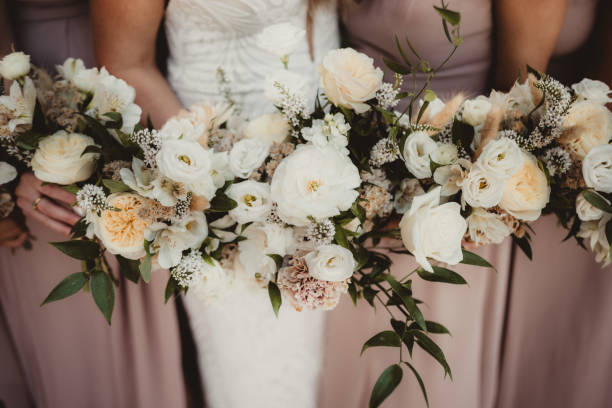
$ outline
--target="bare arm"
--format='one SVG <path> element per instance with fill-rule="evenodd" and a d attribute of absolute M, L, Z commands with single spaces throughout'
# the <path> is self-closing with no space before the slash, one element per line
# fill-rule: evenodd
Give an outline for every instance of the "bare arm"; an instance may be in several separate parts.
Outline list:
<path fill-rule="evenodd" d="M 526 63 L 542 72 L 546 70 L 559 36 L 568 6 L 569 0 L 497 0 L 495 11 L 495 20 L 497 33 L 496 44 L 496 62 L 494 72 L 494 86 L 499 89 L 508 89 L 516 79 L 519 69 L 524 75 Z"/>
<path fill-rule="evenodd" d="M 155 125 L 159 126 L 181 109 L 181 104 L 165 79 L 155 65 L 155 55 L 156 37 L 164 12 L 164 0 L 91 0 L 91 8 L 95 50 L 98 64 L 105 66 L 113 74 L 124 79 L 136 89 L 136 103 L 143 108 L 143 120 L 149 115 Z"/>

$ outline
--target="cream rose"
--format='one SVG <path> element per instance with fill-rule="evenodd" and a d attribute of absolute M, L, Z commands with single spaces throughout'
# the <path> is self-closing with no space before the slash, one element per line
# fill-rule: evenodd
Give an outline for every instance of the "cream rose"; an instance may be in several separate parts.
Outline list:
<path fill-rule="evenodd" d="M 480 207 L 489 208 L 497 205 L 500 201 L 504 192 L 505 184 L 504 180 L 500 179 L 485 171 L 477 165 L 474 165 L 465 178 L 462 183 L 462 197 L 471 207 Z"/>
<path fill-rule="evenodd" d="M 512 229 L 504 222 L 499 214 L 489 212 L 481 208 L 474 208 L 471 214 L 468 216 L 467 221 L 469 237 L 477 246 L 484 245 L 491 243 L 499 244 L 508 236 L 512 233 Z"/>
<path fill-rule="evenodd" d="M 579 100 L 587 100 L 603 105 L 612 102 L 612 100 L 608 95 L 612 92 L 608 86 L 608 85 L 601 81 L 585 78 L 578 83 L 572 85 L 571 87 L 576 93 Z"/>
<path fill-rule="evenodd" d="M 249 122 L 245 130 L 245 137 L 249 139 L 255 139 L 267 144 L 278 143 L 282 143 L 287 137 L 291 129 L 288 122 L 282 114 L 278 113 L 274 113 L 272 114 L 265 114 Z"/>
<path fill-rule="evenodd" d="M 459 263 L 463 258 L 461 242 L 467 228 L 466 220 L 460 215 L 460 204 L 452 202 L 440 205 L 440 186 L 425 194 L 414 198 L 410 210 L 402 218 L 400 222 L 401 237 L 405 246 L 415 257 L 418 264 L 430 273 L 434 271 L 427 258 L 431 258 L 452 265 Z"/>
<path fill-rule="evenodd" d="M 13 166 L 8 163 L 4 162 L 0 162 L 0 185 L 6 184 L 7 183 L 13 180 L 17 177 L 17 170 Z"/>
<path fill-rule="evenodd" d="M 431 138 L 427 132 L 422 131 L 418 131 L 410 134 L 406 139 L 403 150 L 403 159 L 408 170 L 417 178 L 421 179 L 431 177 L 432 175 L 430 164 L 431 160 L 430 156 L 435 155 L 438 149 L 437 143 Z"/>
<path fill-rule="evenodd" d="M 483 149 L 476 163 L 486 173 L 499 179 L 506 180 L 518 171 L 522 167 L 523 161 L 522 151 L 515 141 L 507 138 L 503 138 L 496 140 L 490 141 Z"/>
<path fill-rule="evenodd" d="M 251 180 L 247 180 L 242 182 L 233 184 L 226 191 L 227 196 L 231 198 L 237 202 L 237 207 L 229 211 L 229 215 L 239 223 L 243 224 L 257 221 L 264 222 L 272 207 L 272 202 L 270 196 L 270 184 L 258 182 Z"/>
<path fill-rule="evenodd" d="M 607 144 L 594 147 L 594 148 L 589 151 L 582 164 L 582 172 L 586 185 L 598 191 L 606 193 L 612 193 L 612 145 Z"/>
<path fill-rule="evenodd" d="M 576 211 L 578 218 L 582 221 L 595 221 L 600 219 L 604 215 L 603 211 L 595 207 L 584 198 L 583 194 L 578 194 L 576 201 Z M 604 199 L 610 205 L 610 201 L 604 198 Z"/>
<path fill-rule="evenodd" d="M 352 253 L 347 249 L 341 246 L 334 244 L 320 246 L 313 251 L 304 256 L 308 269 L 310 275 L 316 279 L 328 281 L 344 281 L 351 277 L 357 265 Z"/>
<path fill-rule="evenodd" d="M 505 184 L 502 199 L 499 203 L 499 206 L 517 219 L 528 221 L 534 221 L 540 216 L 541 210 L 545 207 L 549 200 L 551 190 L 544 173 L 539 167 L 535 157 L 527 153 L 523 153 L 524 158 L 523 163 L 523 167 L 510 178 Z"/>
<path fill-rule="evenodd" d="M 596 146 L 607 144 L 612 137 L 612 113 L 606 107 L 593 102 L 585 101 L 581 101 L 573 104 L 568 113 L 563 120 L 563 132 L 559 139 L 559 143 L 568 150 L 574 159 L 583 160 L 590 150 Z"/>
<path fill-rule="evenodd" d="M 492 106 L 492 105 L 488 100 L 482 99 L 475 99 L 473 100 L 468 100 L 464 102 L 462 114 L 463 120 L 465 122 L 472 126 L 477 126 L 483 124 Z"/>
<path fill-rule="evenodd" d="M 66 185 L 86 180 L 91 176 L 95 169 L 96 161 L 99 156 L 97 153 L 90 153 L 82 154 L 87 147 L 96 145 L 91 137 L 77 133 L 68 133 L 64 130 L 60 130 L 50 136 L 43 138 L 39 143 L 31 162 L 32 168 L 37 178 L 41 181 Z"/>
<path fill-rule="evenodd" d="M 235 176 L 244 179 L 249 178 L 253 171 L 260 167 L 268 156 L 269 152 L 269 145 L 257 139 L 244 139 L 234 144 L 229 154 L 229 167 Z"/>
<path fill-rule="evenodd" d="M 373 98 L 382 84 L 383 76 L 382 70 L 374 67 L 373 59 L 350 48 L 329 50 L 319 69 L 321 85 L 328 99 L 337 106 L 341 106 L 352 109 L 359 113 L 365 112 L 371 108 L 365 102 Z"/>
<path fill-rule="evenodd" d="M 140 210 L 146 205 L 145 199 L 136 194 L 130 193 L 117 193 L 110 195 L 107 199 L 107 203 L 110 208 L 101 212 L 100 216 L 96 216 L 93 222 L 95 235 L 99 238 L 108 251 L 113 254 L 120 255 L 126 258 L 135 260 L 145 256 L 144 242 L 145 238 L 145 231 L 149 224 L 142 218 L 139 215 Z"/>
<path fill-rule="evenodd" d="M 30 70 L 30 56 L 25 54 L 22 52 L 14 52 L 7 55 L 0 61 L 0 75 L 6 79 L 11 80 L 15 80 L 27 74 Z"/>

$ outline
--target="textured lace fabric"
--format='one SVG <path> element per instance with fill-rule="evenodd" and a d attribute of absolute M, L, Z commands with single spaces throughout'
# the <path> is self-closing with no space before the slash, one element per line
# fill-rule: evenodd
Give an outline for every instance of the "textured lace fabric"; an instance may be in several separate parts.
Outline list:
<path fill-rule="evenodd" d="M 245 285 L 237 285 L 230 297 L 208 306 L 191 291 L 184 299 L 196 343 L 208 406 L 215 408 L 315 408 L 323 354 L 324 311 L 295 312 L 289 305 L 283 304 L 278 320 L 274 315 L 266 290 Z M 283 22 L 291 22 L 304 28 L 306 21 L 306 0 L 171 0 L 166 12 L 166 29 L 170 51 L 168 63 L 169 81 L 184 106 L 206 101 L 222 101 L 217 78 L 217 69 L 222 67 L 230 83 L 233 99 L 237 101 L 244 115 L 251 118 L 275 110 L 274 105 L 263 96 L 265 78 L 271 72 L 282 68 L 281 61 L 256 45 L 256 35 L 268 25 Z M 339 47 L 339 38 L 336 16 L 331 7 L 316 10 L 313 23 L 314 63 L 310 58 L 306 40 L 289 59 L 289 68 L 309 79 L 314 94 L 318 84 L 317 65 L 328 50 Z"/>
<path fill-rule="evenodd" d="M 257 45 L 256 36 L 264 28 L 275 23 L 290 22 L 305 29 L 307 8 L 306 0 L 171 0 L 166 11 L 166 31 L 170 52 L 168 63 L 168 79 L 183 104 L 187 106 L 197 102 L 222 100 L 223 96 L 218 91 L 217 68 L 223 69 L 232 89 L 232 95 L 241 105 L 244 115 L 250 117 L 275 110 L 272 104 L 262 99 L 262 94 L 266 76 L 282 67 L 280 61 Z M 315 62 L 310 59 L 306 40 L 291 56 L 289 62 L 290 69 L 303 75 L 312 82 L 311 89 L 316 90 L 317 82 L 316 66 L 328 50 L 339 46 L 339 36 L 336 15 L 332 4 L 325 7 L 320 7 L 315 11 L 313 25 L 313 43 Z"/>

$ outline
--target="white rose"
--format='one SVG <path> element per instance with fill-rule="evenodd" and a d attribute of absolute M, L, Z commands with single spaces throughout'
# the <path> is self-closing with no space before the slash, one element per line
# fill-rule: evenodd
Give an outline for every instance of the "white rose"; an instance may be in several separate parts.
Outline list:
<path fill-rule="evenodd" d="M 505 181 L 494 176 L 485 171 L 475 164 L 471 169 L 463 181 L 462 186 L 463 199 L 472 207 L 482 207 L 489 208 L 497 205 L 502 198 L 505 186 Z"/>
<path fill-rule="evenodd" d="M 401 237 L 405 246 L 415 257 L 416 262 L 427 271 L 433 272 L 433 269 L 427 258 L 431 258 L 452 265 L 459 263 L 463 258 L 461 243 L 467 228 L 467 223 L 460 213 L 460 204 L 452 202 L 439 205 L 441 187 L 437 187 L 425 194 L 414 198 L 410 210 L 404 214 L 400 222 Z"/>
<path fill-rule="evenodd" d="M 171 180 L 178 182 L 185 183 L 188 189 L 196 195 L 203 196 L 209 199 L 213 197 L 216 190 L 211 174 L 211 165 L 213 157 L 212 151 L 205 149 L 196 142 L 185 140 L 168 140 L 163 143 L 161 149 L 156 155 L 156 159 L 160 173 Z"/>
<path fill-rule="evenodd" d="M 192 121 L 187 118 L 176 118 L 176 117 L 168 120 L 162 127 L 158 133 L 162 141 L 171 140 L 199 141 L 205 134 L 206 128 L 205 124 L 201 123 L 194 124 Z"/>
<path fill-rule="evenodd" d="M 309 92 L 309 83 L 305 77 L 292 71 L 284 70 L 278 70 L 266 77 L 264 89 L 264 95 L 275 104 L 279 105 L 284 97 L 283 92 L 280 90 L 283 89 L 291 95 L 297 96 L 305 99 Z"/>
<path fill-rule="evenodd" d="M 604 106 L 588 101 L 581 101 L 573 104 L 569 111 L 563 120 L 563 130 L 562 134 L 559 138 L 559 143 L 568 150 L 574 159 L 583 160 L 590 150 L 596 146 L 607 144 L 612 138 L 612 113 Z"/>
<path fill-rule="evenodd" d="M 321 85 L 328 99 L 336 106 L 342 106 L 354 110 L 359 114 L 367 111 L 371 108 L 365 102 L 375 97 L 376 93 L 382 85 L 383 73 L 379 68 L 374 67 L 373 59 L 350 48 L 329 50 L 319 69 Z"/>
<path fill-rule="evenodd" d="M 245 130 L 245 137 L 249 139 L 255 139 L 267 144 L 278 143 L 282 143 L 287 137 L 291 129 L 288 122 L 282 114 L 278 113 L 274 113 L 272 114 L 266 114 L 261 116 L 256 119 L 249 122 Z"/>
<path fill-rule="evenodd" d="M 273 201 L 277 203 L 279 216 L 287 223 L 298 226 L 306 226 L 309 222 L 309 215 L 319 221 L 337 215 L 342 211 L 349 209 L 358 196 L 356 188 L 360 187 L 361 181 L 358 169 L 349 158 L 330 146 L 321 149 L 311 145 L 299 145 L 293 153 L 281 161 L 274 174 L 271 184 L 271 192 Z"/>
<path fill-rule="evenodd" d="M 256 40 L 259 47 L 272 54 L 282 58 L 291 54 L 302 44 L 304 43 L 306 33 L 305 30 L 290 23 L 285 22 L 272 25 L 265 28 L 257 35 Z"/>
<path fill-rule="evenodd" d="M 265 224 L 255 223 L 248 226 L 242 235 L 248 239 L 238 242 L 239 252 L 239 259 L 249 277 L 258 281 L 267 283 L 273 277 L 276 272 L 276 264 L 274 260 L 267 255 L 274 254 L 282 256 L 286 255 L 288 248 L 293 245 L 293 236 L 291 228 L 286 228 L 277 224 Z"/>
<path fill-rule="evenodd" d="M 0 75 L 6 79 L 11 80 L 15 80 L 27 74 L 30 70 L 30 56 L 21 52 L 14 52 L 7 55 L 0 61 Z"/>
<path fill-rule="evenodd" d="M 492 105 L 488 100 L 482 99 L 466 100 L 463 105 L 463 109 L 462 113 L 463 121 L 474 127 L 483 124 L 492 106 Z"/>
<path fill-rule="evenodd" d="M 257 139 L 244 139 L 234 144 L 229 154 L 229 166 L 236 177 L 247 179 L 251 175 L 253 171 L 260 167 L 268 156 L 269 152 L 269 145 Z"/>
<path fill-rule="evenodd" d="M 410 134 L 406 139 L 403 150 L 403 156 L 407 169 L 417 178 L 427 178 L 432 176 L 430 164 L 431 158 L 430 156 L 434 155 L 438 149 L 437 143 L 431 138 L 427 132 L 422 131 L 418 131 Z"/>
<path fill-rule="evenodd" d="M 155 223 L 151 225 L 146 229 L 145 234 L 146 239 L 153 242 L 151 245 L 152 250 L 157 254 L 157 261 L 162 268 L 167 269 L 177 265 L 181 261 L 183 251 L 189 249 L 195 249 L 200 247 L 208 235 L 208 227 L 204 213 L 199 212 L 191 212 L 175 224 L 169 225 L 162 223 Z"/>
<path fill-rule="evenodd" d="M 464 180 L 472 166 L 471 162 L 465 159 L 460 159 L 455 163 L 450 165 L 439 167 L 435 170 L 433 175 L 434 181 L 442 187 L 441 196 L 451 196 L 460 191 Z"/>
<path fill-rule="evenodd" d="M 456 145 L 448 143 L 437 143 L 437 149 L 433 155 L 432 158 L 435 162 L 439 164 L 446 165 L 453 163 L 458 160 L 458 150 Z"/>
<path fill-rule="evenodd" d="M 594 147 L 594 148 L 589 151 L 582 164 L 582 172 L 586 185 L 598 191 L 606 193 L 612 193 L 612 145 L 607 144 Z"/>
<path fill-rule="evenodd" d="M 576 93 L 579 100 L 588 100 L 598 104 L 605 105 L 610 102 L 612 102 L 612 99 L 608 95 L 612 92 L 608 86 L 608 85 L 601 81 L 585 78 L 578 83 L 572 85 L 571 87 Z"/>
<path fill-rule="evenodd" d="M 351 277 L 357 265 L 352 253 L 347 249 L 341 246 L 333 244 L 319 246 L 313 251 L 304 256 L 308 269 L 309 274 L 313 277 L 320 280 L 340 282 L 345 280 Z"/>
<path fill-rule="evenodd" d="M 145 238 L 145 230 L 149 225 L 146 220 L 140 217 L 139 212 L 145 205 L 145 199 L 136 194 L 130 193 L 116 193 L 110 195 L 107 199 L 107 204 L 112 208 L 102 211 L 101 215 L 95 217 L 93 223 L 95 235 L 99 238 L 105 247 L 110 253 L 134 260 L 145 256 L 144 242 Z"/>
<path fill-rule="evenodd" d="M 499 179 L 505 180 L 509 178 L 521 168 L 523 164 L 523 156 L 522 151 L 515 141 L 507 138 L 501 138 L 501 139 L 490 141 L 483 149 L 476 162 L 479 167 L 486 173 Z"/>
<path fill-rule="evenodd" d="M 40 142 L 32 159 L 31 164 L 36 177 L 41 181 L 66 185 L 86 180 L 93 174 L 99 154 L 95 153 L 88 153 L 81 155 L 88 146 L 95 146 L 94 140 L 91 137 L 77 133 L 68 133 L 64 130 L 60 130 L 50 136 L 43 138 Z"/>
<path fill-rule="evenodd" d="M 595 221 L 600 219 L 604 215 L 603 211 L 595 207 L 589 202 L 584 198 L 583 194 L 578 194 L 576 201 L 576 211 L 578 218 L 582 221 Z M 604 198 L 604 199 L 610 205 L 610 201 Z"/>
<path fill-rule="evenodd" d="M 17 177 L 17 170 L 13 166 L 8 163 L 4 162 L 0 162 L 0 185 L 6 184 L 7 183 L 13 180 Z"/>
<path fill-rule="evenodd" d="M 535 221 L 541 215 L 541 210 L 545 207 L 549 200 L 551 190 L 545 174 L 539 167 L 535 157 L 527 153 L 523 153 L 523 167 L 510 178 L 505 184 L 502 199 L 499 203 L 499 206 L 517 219 L 528 221 Z"/>
<path fill-rule="evenodd" d="M 474 208 L 472 212 L 467 218 L 468 230 L 470 238 L 477 246 L 484 245 L 491 243 L 497 244 L 501 243 L 504 239 L 512 233 L 512 229 L 504 222 L 499 214 L 489 212 L 481 208 Z"/>
<path fill-rule="evenodd" d="M 238 223 L 243 224 L 257 221 L 264 222 L 272 207 L 269 184 L 248 180 L 242 182 L 233 184 L 227 189 L 226 194 L 238 203 L 237 207 L 229 211 L 229 215 L 233 217 Z"/>

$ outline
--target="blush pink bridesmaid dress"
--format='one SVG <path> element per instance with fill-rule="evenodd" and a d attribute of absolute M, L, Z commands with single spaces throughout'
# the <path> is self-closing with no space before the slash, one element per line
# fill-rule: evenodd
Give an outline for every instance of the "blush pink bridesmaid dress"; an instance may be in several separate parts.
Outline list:
<path fill-rule="evenodd" d="M 47 242 L 67 240 L 63 236 L 46 229 L 35 221 L 28 220 L 28 225 L 36 238 L 31 251 L 0 249 L 0 399 L 8 408 L 35 407 L 65 408 L 186 407 L 185 389 L 181 364 L 181 348 L 175 306 L 172 301 L 164 305 L 164 291 L 167 273 L 153 273 L 151 285 L 137 285 L 124 279 L 116 292 L 112 326 L 108 325 L 96 307 L 90 293 L 81 292 L 69 298 L 40 307 L 41 303 L 55 285 L 70 274 L 80 270 L 80 263 L 58 252 Z M 69 56 L 82 58 L 88 66 L 95 66 L 87 0 L 18 0 L 10 3 L 16 48 L 32 55 L 32 61 L 50 70 Z"/>
<path fill-rule="evenodd" d="M 462 266 L 452 267 L 468 281 L 468 285 L 451 285 L 421 281 L 417 276 L 413 283 L 415 296 L 425 302 L 422 309 L 427 319 L 442 322 L 450 331 L 453 337 L 436 335 L 435 339 L 444 351 L 453 372 L 454 381 L 444 377 L 444 370 L 425 352 L 415 349 L 414 362 L 421 374 L 427 388 L 431 407 L 459 407 L 474 408 L 492 406 L 495 396 L 510 259 L 510 243 L 507 239 L 503 244 L 482 248 L 476 251 L 492 263 L 498 270 Z M 381 348 L 369 350 L 360 358 L 361 346 L 369 337 L 382 330 L 388 330 L 389 316 L 383 308 L 378 308 L 375 314 L 365 302 L 355 309 L 347 297 L 328 318 L 326 363 L 321 388 L 320 407 L 366 407 L 374 383 L 385 368 L 398 360 L 397 350 Z M 349 44 L 374 58 L 377 65 L 383 68 L 382 56 L 400 61 L 393 36 L 408 37 L 419 53 L 434 65 L 439 64 L 451 49 L 445 37 L 440 18 L 432 7 L 441 3 L 437 0 L 363 0 L 344 15 L 345 34 Z M 466 0 L 451 3 L 450 7 L 462 12 L 462 34 L 465 41 L 445 68 L 433 81 L 431 86 L 441 98 L 448 97 L 459 90 L 473 96 L 487 91 L 487 80 L 492 58 L 491 41 L 492 27 L 491 0 Z M 403 381 L 393 395 L 382 405 L 389 407 L 425 407 L 418 383 L 407 369 Z M 392 271 L 396 276 L 402 276 L 416 268 L 412 258 L 395 256 Z M 392 80 L 392 74 L 386 71 L 386 80 Z"/>

